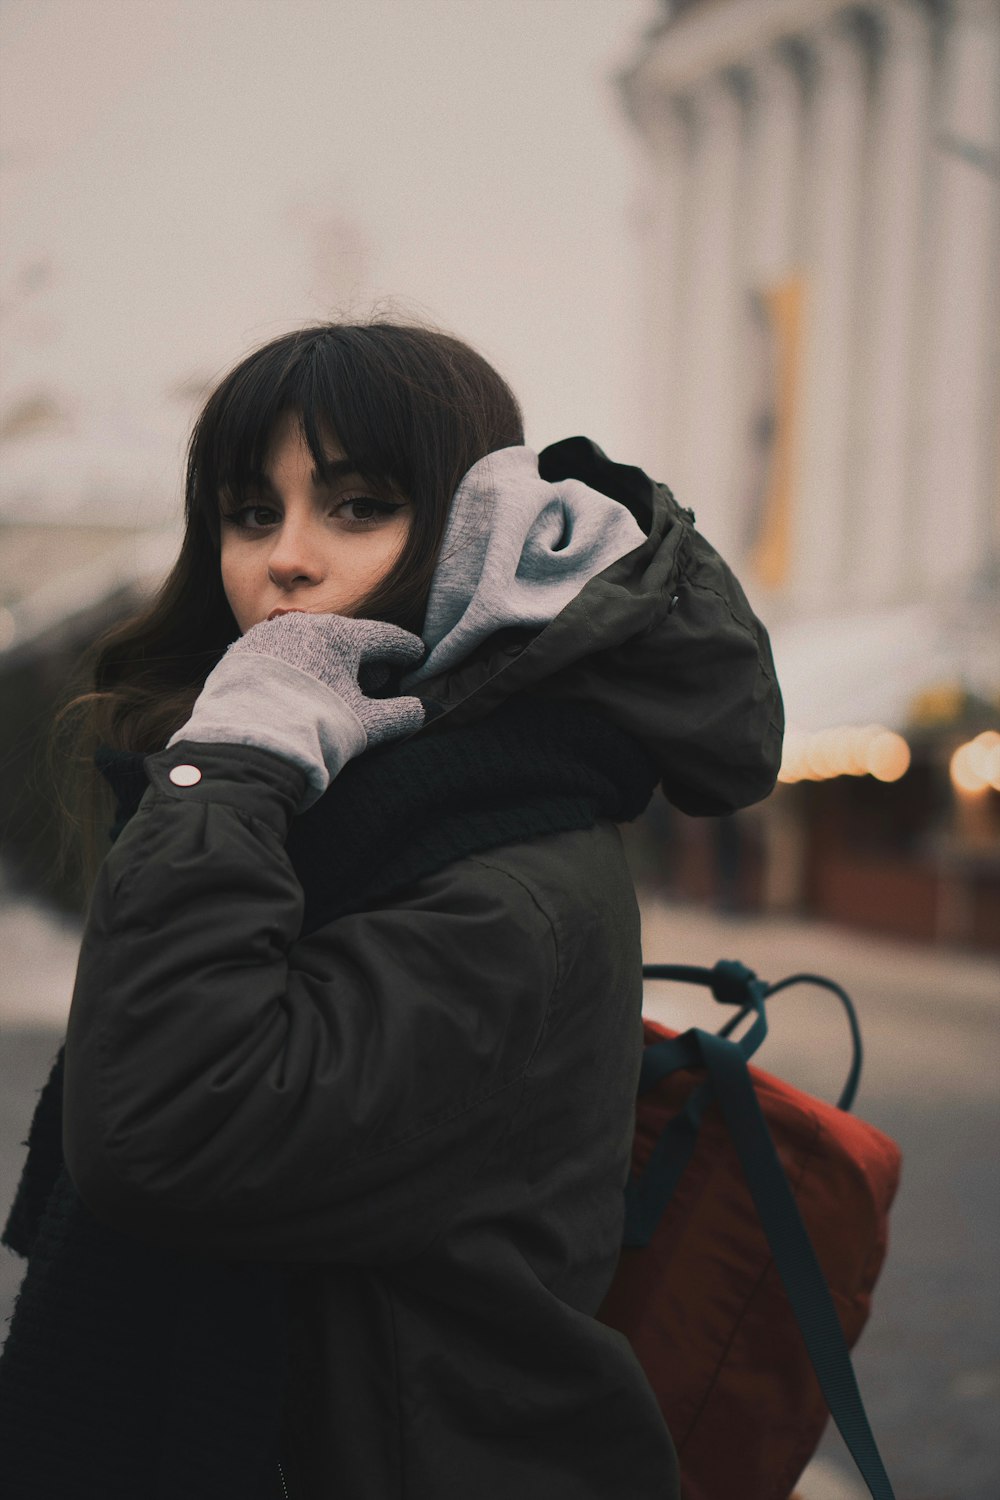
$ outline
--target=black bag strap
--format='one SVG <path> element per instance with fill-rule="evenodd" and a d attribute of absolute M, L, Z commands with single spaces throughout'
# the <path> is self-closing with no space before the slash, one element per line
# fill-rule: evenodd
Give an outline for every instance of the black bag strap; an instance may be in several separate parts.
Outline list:
<path fill-rule="evenodd" d="M 772 984 L 760 980 L 752 970 L 736 960 L 720 960 L 711 968 L 683 965 L 653 964 L 643 965 L 643 979 L 663 979 L 698 984 L 709 988 L 718 1003 L 739 1006 L 739 1011 L 720 1028 L 719 1035 L 727 1038 L 753 1010 L 759 1019 L 743 1039 L 742 1051 L 747 1059 L 754 1054 L 766 1037 L 767 1025 L 764 1001 L 771 996 L 796 984 L 805 983 L 828 989 L 839 997 L 846 1014 L 851 1035 L 852 1057 L 850 1069 L 836 1106 L 846 1111 L 851 1110 L 858 1087 L 863 1063 L 863 1046 L 855 1008 L 847 992 L 833 980 L 810 973 L 794 974 Z M 657 1046 L 646 1048 L 645 1067 L 649 1053 L 657 1050 Z M 640 1078 L 639 1093 L 645 1090 Z"/>
<path fill-rule="evenodd" d="M 659 1138 L 642 1179 L 630 1179 L 626 1189 L 626 1244 L 646 1244 L 692 1152 L 705 1105 L 712 1096 L 717 1099 L 735 1147 L 760 1220 L 829 1410 L 874 1500 L 894 1500 L 893 1491 L 868 1420 L 836 1308 L 773 1143 L 746 1064 L 766 1034 L 765 998 L 800 980 L 825 985 L 840 996 L 850 1019 L 854 1053 L 851 1071 L 837 1107 L 848 1109 L 856 1091 L 862 1059 L 860 1035 L 853 1004 L 839 985 L 815 975 L 794 976 L 769 987 L 741 964 L 721 960 L 713 970 L 667 965 L 644 965 L 643 978 L 668 978 L 708 985 L 721 1002 L 740 1005 L 740 1013 L 716 1035 L 697 1028 L 644 1049 L 644 1057 L 654 1054 L 638 1089 L 641 1094 L 676 1067 L 706 1066 L 707 1078 Z M 754 1010 L 756 1022 L 740 1041 L 729 1040 L 728 1032 Z M 657 1166 L 644 1192 L 642 1183 Z M 667 1199 L 659 1195 L 668 1186 Z"/>

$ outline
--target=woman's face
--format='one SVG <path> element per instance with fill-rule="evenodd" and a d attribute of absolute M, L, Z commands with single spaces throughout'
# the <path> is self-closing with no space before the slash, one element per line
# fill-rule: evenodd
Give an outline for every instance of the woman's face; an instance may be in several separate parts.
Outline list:
<path fill-rule="evenodd" d="M 401 551 L 412 522 L 412 507 L 406 496 L 374 488 L 350 471 L 337 476 L 329 487 L 320 482 L 296 412 L 281 415 L 274 432 L 259 493 L 238 511 L 221 514 L 221 572 L 224 591 L 242 634 L 277 610 L 348 614 L 390 570 Z M 342 450 L 331 441 L 325 449 L 330 462 L 348 464 Z"/>

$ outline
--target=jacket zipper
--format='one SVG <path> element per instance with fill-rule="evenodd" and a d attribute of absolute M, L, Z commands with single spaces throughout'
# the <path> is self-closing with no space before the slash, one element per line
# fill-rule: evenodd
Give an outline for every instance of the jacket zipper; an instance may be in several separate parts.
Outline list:
<path fill-rule="evenodd" d="M 290 1500 L 289 1494 L 286 1483 L 281 1463 L 279 1458 L 278 1463 L 279 1475 L 281 1482 L 284 1500 Z"/>

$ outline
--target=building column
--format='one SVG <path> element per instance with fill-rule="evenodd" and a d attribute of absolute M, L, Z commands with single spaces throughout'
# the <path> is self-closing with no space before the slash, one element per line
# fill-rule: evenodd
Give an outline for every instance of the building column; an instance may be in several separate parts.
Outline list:
<path fill-rule="evenodd" d="M 1000 255 L 1000 9 L 994 0 L 956 0 L 946 25 L 941 96 L 932 148 L 934 175 L 929 223 L 932 240 L 927 278 L 925 371 L 922 402 L 922 492 L 916 542 L 925 583 L 933 597 L 951 598 L 957 585 L 973 591 L 977 577 L 987 583 L 997 564 L 998 453 L 997 382 L 1000 375 L 1000 302 L 998 298 Z"/>
<path fill-rule="evenodd" d="M 917 319 L 921 316 L 921 252 L 931 134 L 932 74 L 931 31 L 928 13 L 908 4 L 890 4 L 879 9 L 879 62 L 874 94 L 863 222 L 856 419 L 858 447 L 858 503 L 855 525 L 850 529 L 847 580 L 849 597 L 872 604 L 891 604 L 915 592 L 914 499 L 917 468 L 914 459 Z"/>
<path fill-rule="evenodd" d="M 857 324 L 858 257 L 868 97 L 868 59 L 861 35 L 850 23 L 839 20 L 807 37 L 815 61 L 809 112 L 805 181 L 807 222 L 805 250 L 805 331 L 802 447 L 793 544 L 793 591 L 796 604 L 806 612 L 822 611 L 838 602 L 846 573 L 845 542 L 851 509 L 848 498 L 856 477 L 850 451 Z"/>
<path fill-rule="evenodd" d="M 684 377 L 680 344 L 684 245 L 688 207 L 690 138 L 688 131 L 673 100 L 661 97 L 650 100 L 643 113 L 643 134 L 647 148 L 641 214 L 641 289 L 637 343 L 641 351 L 641 388 L 635 392 L 645 418 L 643 451 L 649 472 L 681 494 L 682 430 L 681 389 Z"/>
<path fill-rule="evenodd" d="M 707 80 L 689 100 L 693 140 L 690 206 L 688 222 L 689 256 L 681 294 L 681 384 L 685 396 L 681 410 L 681 502 L 696 509 L 699 528 L 725 557 L 732 554 L 738 535 L 735 463 L 737 448 L 736 368 L 739 324 L 738 259 L 739 201 L 742 129 L 742 107 L 735 89 L 721 77 Z"/>
<path fill-rule="evenodd" d="M 746 233 L 744 262 L 746 282 L 751 286 L 769 286 L 789 276 L 796 268 L 796 222 L 802 186 L 801 170 L 803 110 L 802 87 L 790 61 L 776 50 L 750 60 L 751 101 L 749 109 L 744 202 Z"/>
<path fill-rule="evenodd" d="M 795 494 L 802 380 L 800 365 L 802 283 L 799 256 L 804 113 L 802 82 L 788 52 L 775 49 L 750 60 L 750 96 L 741 208 L 745 232 L 740 278 L 743 327 L 739 386 L 738 501 L 741 546 L 733 561 L 746 572 L 746 587 L 761 586 L 773 602 L 788 584 L 791 566 L 790 541 Z"/>

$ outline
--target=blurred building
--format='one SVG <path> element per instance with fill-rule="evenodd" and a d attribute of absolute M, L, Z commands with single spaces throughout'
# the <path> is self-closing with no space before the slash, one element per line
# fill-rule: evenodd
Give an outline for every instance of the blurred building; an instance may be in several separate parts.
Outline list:
<path fill-rule="evenodd" d="M 644 260 L 644 376 L 650 465 L 697 514 L 699 527 L 733 564 L 771 633 L 789 724 L 785 761 L 775 796 L 728 827 L 677 825 L 672 831 L 678 889 L 742 906 L 797 909 L 914 937 L 1000 946 L 1000 314 L 1000 0 L 675 0 L 620 81 L 622 99 L 643 148 L 640 229 Z"/>

